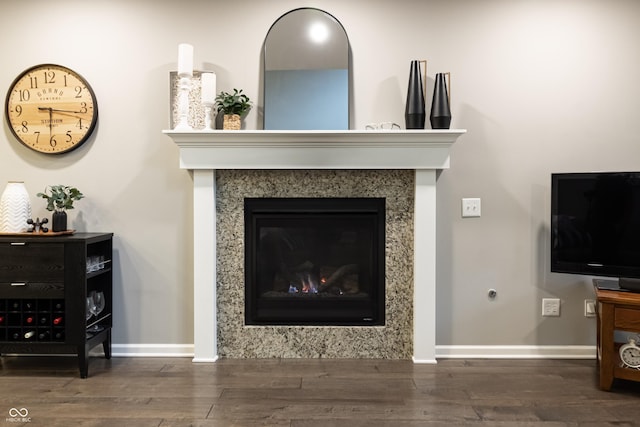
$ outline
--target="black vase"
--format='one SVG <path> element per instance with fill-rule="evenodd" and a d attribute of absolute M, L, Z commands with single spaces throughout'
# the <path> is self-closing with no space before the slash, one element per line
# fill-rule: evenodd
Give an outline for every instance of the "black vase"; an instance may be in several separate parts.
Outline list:
<path fill-rule="evenodd" d="M 52 215 L 52 232 L 59 232 L 67 230 L 67 216 L 66 211 L 55 211 Z"/>
<path fill-rule="evenodd" d="M 424 129 L 426 116 L 425 107 L 425 102 L 422 79 L 420 67 L 420 61 L 414 59 L 411 63 L 405 113 L 405 121 L 406 129 Z"/>
<path fill-rule="evenodd" d="M 437 73 L 435 81 L 434 92 L 431 109 L 430 120 L 432 129 L 449 129 L 451 121 L 451 115 L 448 92 L 444 73 Z"/>

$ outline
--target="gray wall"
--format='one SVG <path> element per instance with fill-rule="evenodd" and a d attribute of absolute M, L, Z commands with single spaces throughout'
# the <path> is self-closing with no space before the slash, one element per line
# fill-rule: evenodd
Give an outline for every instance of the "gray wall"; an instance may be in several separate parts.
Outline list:
<path fill-rule="evenodd" d="M 367 1 L 319 0 L 302 3 L 286 0 L 231 2 L 214 1 L 100 0 L 26 0 L 2 3 L 0 16 L 2 64 L 0 68 L 0 90 L 6 90 L 18 73 L 35 64 L 51 62 L 72 67 L 90 81 L 98 97 L 101 118 L 94 138 L 77 151 L 55 158 L 28 151 L 11 136 L 4 119 L 0 141 L 0 182 L 23 179 L 33 197 L 34 216 L 45 216 L 44 203 L 34 197 L 45 185 L 61 183 L 79 187 L 87 195 L 70 214 L 71 225 L 78 230 L 115 231 L 116 269 L 115 344 L 180 344 L 192 342 L 192 176 L 178 167 L 178 148 L 159 131 L 168 127 L 169 71 L 177 69 L 177 43 L 188 42 L 195 46 L 195 68 L 216 71 L 219 91 L 238 87 L 261 104 L 260 62 L 262 41 L 273 20 L 294 7 L 313 6 L 327 10 L 341 21 L 349 35 L 353 57 L 353 127 L 363 129 L 368 122 L 395 121 L 402 124 L 410 59 L 429 59 L 429 92 L 436 72 L 452 72 L 452 127 L 469 129 L 452 150 L 452 168 L 441 173 L 438 183 L 438 345 L 594 345 L 595 321 L 582 316 L 583 299 L 592 296 L 590 278 L 548 273 L 549 174 L 554 171 L 639 170 L 640 145 L 634 132 L 640 100 L 640 3 L 634 0 L 598 1 L 593 0 Z M 461 197 L 482 197 L 482 218 L 460 218 Z M 562 298 L 561 318 L 541 318 L 541 298 L 547 295 Z M 246 128 L 257 128 L 262 121 L 257 107 L 246 118 Z M 498 289 L 498 298 L 491 302 L 486 295 L 488 288 Z"/>

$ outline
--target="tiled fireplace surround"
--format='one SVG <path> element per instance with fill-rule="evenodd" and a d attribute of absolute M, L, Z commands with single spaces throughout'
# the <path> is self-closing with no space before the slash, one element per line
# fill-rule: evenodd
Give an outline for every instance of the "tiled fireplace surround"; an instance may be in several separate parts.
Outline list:
<path fill-rule="evenodd" d="M 315 357 L 412 358 L 417 363 L 435 363 L 436 223 L 436 172 L 449 167 L 449 149 L 464 130 L 357 131 L 196 131 L 184 132 L 164 131 L 180 148 L 180 168 L 193 170 L 194 233 L 194 362 L 214 362 L 219 356 L 233 358 L 276 357 Z M 386 325 L 370 327 L 248 326 L 243 325 L 244 296 L 243 197 L 385 197 L 387 201 L 386 224 Z"/>

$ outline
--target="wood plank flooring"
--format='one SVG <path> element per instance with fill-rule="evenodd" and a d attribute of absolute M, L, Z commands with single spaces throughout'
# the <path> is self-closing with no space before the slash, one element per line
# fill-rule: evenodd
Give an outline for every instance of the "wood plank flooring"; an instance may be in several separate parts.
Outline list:
<path fill-rule="evenodd" d="M 409 361 L 369 360 L 228 360 L 224 359 L 212 364 L 193 364 L 189 358 L 91 358 L 88 379 L 80 379 L 75 358 L 65 357 L 31 357 L 0 357 L 0 425 L 111 427 L 115 426 L 202 427 L 259 426 L 290 427 L 328 427 L 519 426 L 533 427 L 598 426 L 640 426 L 640 383 L 616 380 L 612 392 L 599 391 L 597 384 L 596 362 L 591 360 L 442 360 L 436 365 L 415 365 Z M 28 410 L 28 422 L 10 414 L 11 408 Z"/>

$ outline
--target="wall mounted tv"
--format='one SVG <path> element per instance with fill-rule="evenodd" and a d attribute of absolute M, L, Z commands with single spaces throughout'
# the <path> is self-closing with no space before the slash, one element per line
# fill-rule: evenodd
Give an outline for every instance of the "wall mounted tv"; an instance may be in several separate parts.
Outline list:
<path fill-rule="evenodd" d="M 619 287 L 640 292 L 640 172 L 594 172 L 590 173 L 552 173 L 551 194 L 551 271 L 555 272 L 614 277 L 619 279 Z"/>

